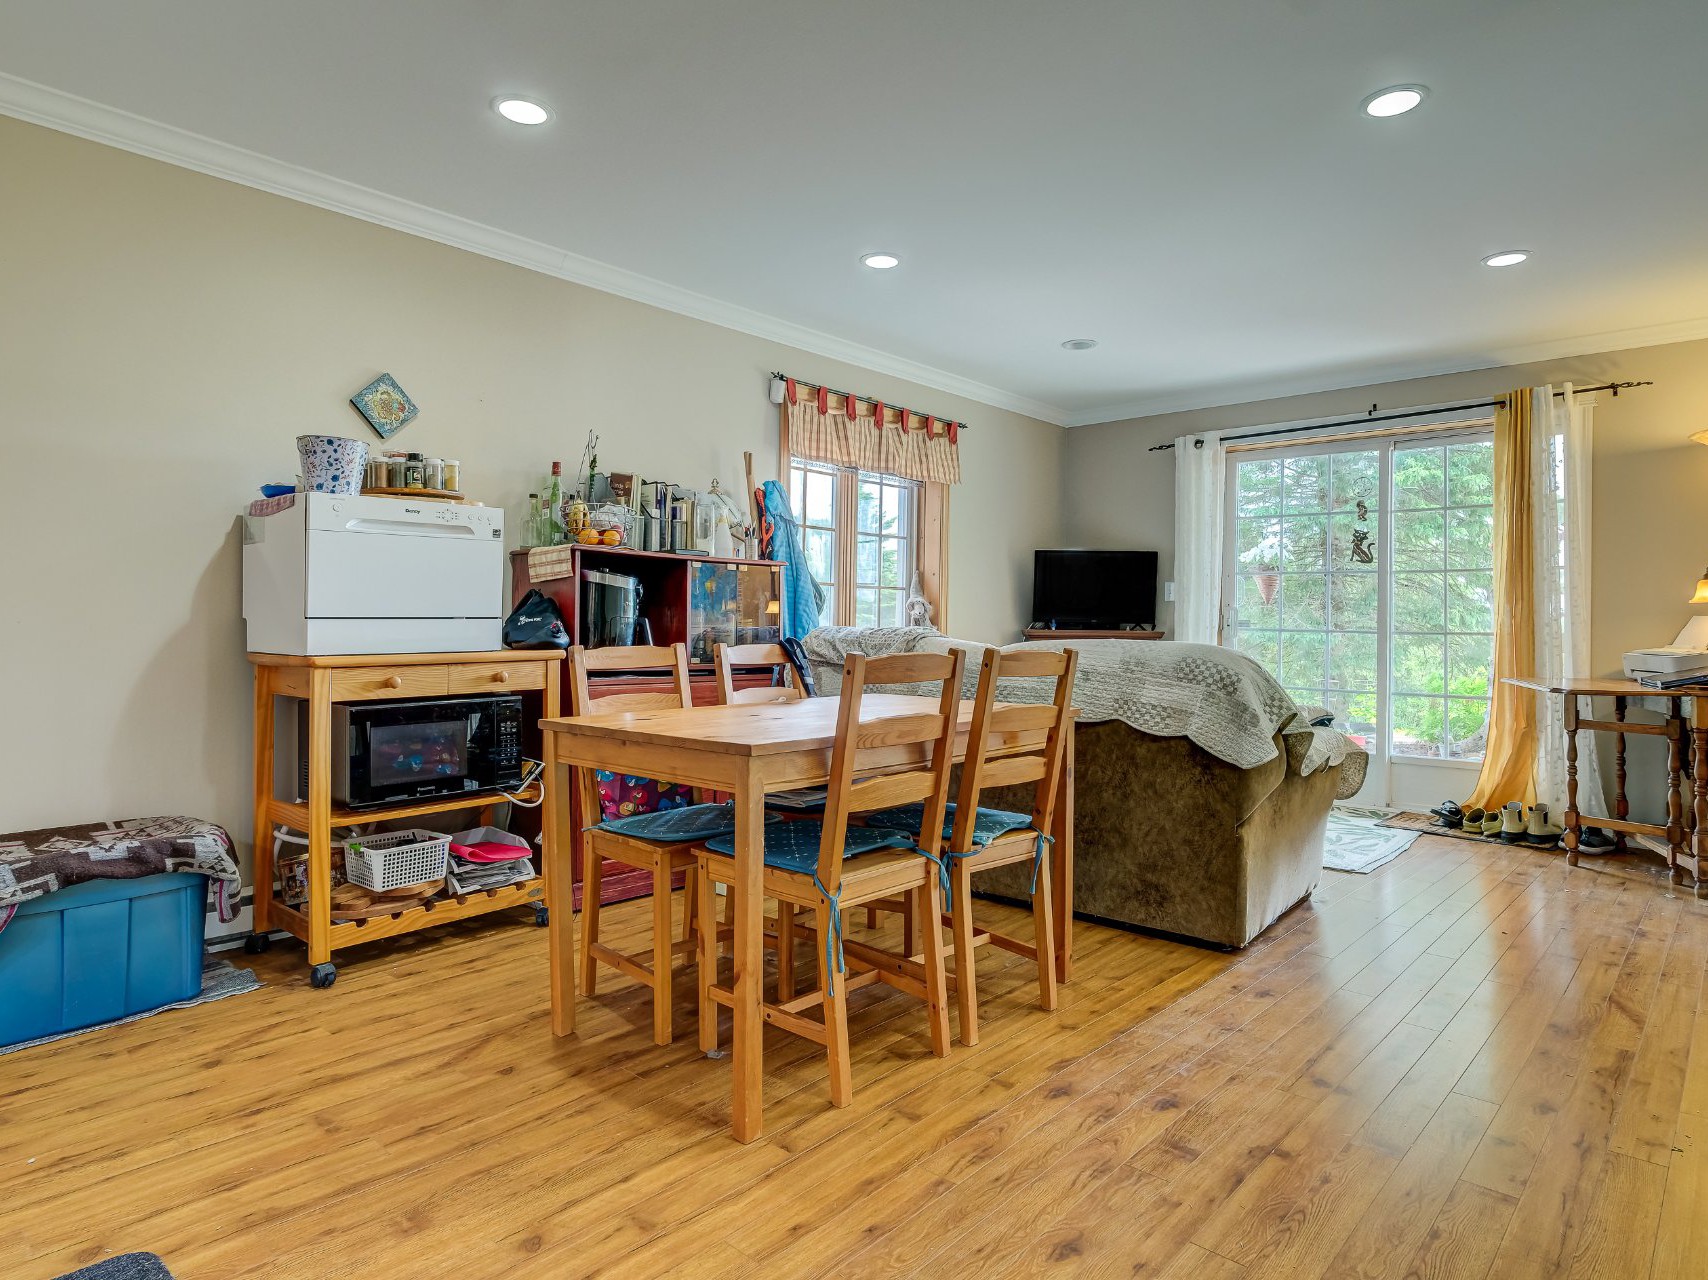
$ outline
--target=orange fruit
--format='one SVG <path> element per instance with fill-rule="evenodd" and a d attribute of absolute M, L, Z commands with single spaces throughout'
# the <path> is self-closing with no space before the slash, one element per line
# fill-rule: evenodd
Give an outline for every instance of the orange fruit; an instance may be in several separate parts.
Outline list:
<path fill-rule="evenodd" d="M 620 544 L 622 539 L 622 530 L 614 528 L 603 531 L 602 539 L 604 545 L 611 546 L 616 546 Z"/>
<path fill-rule="evenodd" d="M 583 529 L 577 535 L 577 542 L 584 545 L 597 544 L 600 542 L 600 536 L 597 531 L 589 529 Z"/>

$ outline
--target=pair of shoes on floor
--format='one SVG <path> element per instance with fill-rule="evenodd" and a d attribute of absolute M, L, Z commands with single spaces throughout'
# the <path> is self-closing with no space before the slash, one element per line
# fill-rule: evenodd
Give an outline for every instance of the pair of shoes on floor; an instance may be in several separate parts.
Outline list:
<path fill-rule="evenodd" d="M 1618 846 L 1614 835 L 1600 828 L 1585 826 L 1580 829 L 1577 851 L 1581 854 L 1592 854 L 1597 855 L 1615 852 Z"/>
<path fill-rule="evenodd" d="M 1466 815 L 1459 804 L 1449 801 L 1429 811 L 1437 818 L 1438 824 L 1446 828 L 1458 830 L 1463 828 Z"/>
<path fill-rule="evenodd" d="M 1474 807 L 1460 815 L 1462 830 L 1511 844 L 1525 843 L 1538 847 L 1550 847 L 1557 842 L 1562 832 L 1561 826 L 1553 822 L 1546 805 L 1531 805 L 1527 813 L 1523 803 L 1512 802 L 1503 807 L 1486 809 Z"/>

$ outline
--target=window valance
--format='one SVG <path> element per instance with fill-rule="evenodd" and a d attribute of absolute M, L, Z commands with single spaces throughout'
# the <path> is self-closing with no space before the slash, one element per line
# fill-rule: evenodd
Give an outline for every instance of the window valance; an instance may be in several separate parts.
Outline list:
<path fill-rule="evenodd" d="M 927 482 L 953 484 L 961 480 L 957 443 L 963 425 L 789 379 L 785 381 L 785 408 L 788 416 L 790 446 L 794 456 Z"/>

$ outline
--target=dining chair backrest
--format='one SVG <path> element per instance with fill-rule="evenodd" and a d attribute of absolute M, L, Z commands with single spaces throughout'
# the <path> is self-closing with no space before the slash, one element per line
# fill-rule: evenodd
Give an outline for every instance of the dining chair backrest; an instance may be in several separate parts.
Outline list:
<path fill-rule="evenodd" d="M 783 646 L 775 644 L 727 645 L 718 644 L 713 651 L 719 702 L 723 705 L 788 702 L 800 700 L 808 695 L 799 673 Z M 737 669 L 750 669 L 767 668 L 774 672 L 780 668 L 786 672 L 785 683 L 739 689 L 734 685 L 734 674 Z"/>
<path fill-rule="evenodd" d="M 613 646 L 590 649 L 577 645 L 569 651 L 570 682 L 569 699 L 571 715 L 603 714 L 608 712 L 688 708 L 693 704 L 686 646 L 678 643 L 670 646 Z M 671 687 L 654 691 L 597 694 L 598 682 L 589 682 L 589 674 L 618 674 L 642 676 L 668 674 Z"/>
<path fill-rule="evenodd" d="M 1075 649 L 1002 651 L 993 648 L 984 651 L 956 800 L 956 813 L 948 850 L 961 856 L 971 852 L 980 796 L 985 789 L 1036 783 L 1031 826 L 1038 832 L 1049 834 L 1065 758 L 1066 730 L 1072 711 L 1072 696 L 1078 656 Z M 1054 679 L 1053 695 L 1048 703 L 999 705 L 995 696 L 999 680 Z M 999 747 L 1005 754 L 991 756 Z"/>
<path fill-rule="evenodd" d="M 940 847 L 958 722 L 960 689 L 965 653 L 957 648 L 948 654 L 906 653 L 874 658 L 853 654 L 844 663 L 835 741 L 829 770 L 818 869 L 821 887 L 833 896 L 840 891 L 843 850 L 850 815 L 912 803 L 923 803 L 924 815 L 918 838 L 920 847 L 935 855 Z M 862 722 L 861 715 L 867 689 L 881 686 L 941 682 L 941 693 L 934 708 Z M 897 749 L 926 746 L 926 752 L 898 763 Z"/>
<path fill-rule="evenodd" d="M 571 715 L 683 709 L 693 706 L 687 650 L 683 643 L 666 646 L 610 646 L 591 649 L 576 645 L 569 652 L 569 709 Z M 590 674 L 614 675 L 628 674 L 640 677 L 669 675 L 669 688 L 600 693 L 600 681 L 589 681 Z M 577 769 L 582 821 L 592 823 L 600 812 L 613 816 L 602 804 L 595 772 L 592 768 Z M 642 785 L 631 779 L 628 784 Z"/>

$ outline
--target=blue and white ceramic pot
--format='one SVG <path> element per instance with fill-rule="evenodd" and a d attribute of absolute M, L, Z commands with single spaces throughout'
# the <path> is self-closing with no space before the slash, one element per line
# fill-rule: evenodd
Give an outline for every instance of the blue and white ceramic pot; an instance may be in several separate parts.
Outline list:
<path fill-rule="evenodd" d="M 332 436 L 304 435 L 297 438 L 304 488 L 309 491 L 339 494 L 357 494 L 362 489 L 369 449 L 364 441 Z"/>

